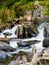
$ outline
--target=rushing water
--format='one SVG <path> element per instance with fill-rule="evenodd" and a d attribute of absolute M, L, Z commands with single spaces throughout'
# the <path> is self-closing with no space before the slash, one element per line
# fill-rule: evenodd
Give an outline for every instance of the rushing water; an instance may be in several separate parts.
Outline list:
<path fill-rule="evenodd" d="M 35 37 L 33 37 L 29 39 L 30 38 L 26 39 L 21 39 L 21 40 L 22 41 L 29 41 L 30 39 L 30 41 L 34 40 L 38 40 L 42 42 L 39 42 L 31 46 L 31 48 L 26 50 L 26 48 L 22 48 L 20 49 L 18 48 L 16 52 L 17 52 L 21 51 L 19 50 L 27 52 L 33 49 L 32 48 L 34 45 L 37 49 L 37 50 L 41 51 L 43 49 L 42 45 L 44 38 L 44 34 L 43 36 L 44 32 L 44 27 L 48 24 L 45 22 L 43 23 L 38 27 L 37 28 L 39 32 L 39 34 Z M 14 47 L 12 48 L 17 48 L 19 46 L 17 45 L 15 40 L 13 40 L 12 42 L 11 40 L 10 46 Z M 20 38 L 19 40 L 17 41 L 20 41 Z"/>
<path fill-rule="evenodd" d="M 16 62 L 12 60 L 16 59 L 17 55 L 20 51 L 27 53 L 32 53 L 33 47 L 34 45 L 36 47 L 37 51 L 41 51 L 40 52 L 43 50 L 43 46 L 42 46 L 44 38 L 43 32 L 44 34 L 44 28 L 46 25 L 46 23 L 44 23 L 42 24 L 38 27 L 37 28 L 39 32 L 39 34 L 35 37 L 33 37 L 29 39 L 21 39 L 22 42 L 23 41 L 34 40 L 38 40 L 42 41 L 35 44 L 32 44 L 30 48 L 26 47 L 23 47 L 19 48 L 17 44 L 16 40 L 12 40 L 11 42 L 10 40 L 10 46 L 14 48 L 15 48 L 17 49 L 13 52 L 8 52 L 8 54 L 12 54 L 10 55 L 15 54 L 17 54 L 13 56 L 15 57 L 13 57 L 5 62 L 6 63 L 0 63 L 0 65 L 11 65 L 9 64 L 11 61 Z M 17 40 L 17 41 L 21 41 L 19 40 Z M 12 63 L 11 62 L 11 64 L 12 64 Z"/>

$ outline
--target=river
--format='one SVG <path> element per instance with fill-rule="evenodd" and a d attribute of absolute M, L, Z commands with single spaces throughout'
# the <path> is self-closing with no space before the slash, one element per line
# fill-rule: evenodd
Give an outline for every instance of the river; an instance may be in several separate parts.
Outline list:
<path fill-rule="evenodd" d="M 17 49 L 13 52 L 7 52 L 9 55 L 12 54 L 10 55 L 14 54 L 12 58 L 7 59 L 4 63 L 0 63 L 0 65 L 9 65 L 13 64 L 10 62 L 13 62 L 11 61 L 15 62 L 15 60 L 19 54 L 17 53 L 21 52 L 28 53 L 32 53 L 33 47 L 36 47 L 36 50 L 40 52 L 43 50 L 43 46 L 42 46 L 44 38 L 44 34 L 43 36 L 44 32 L 44 26 L 47 26 L 45 24 L 47 23 L 45 23 L 43 24 L 38 27 L 37 28 L 39 32 L 39 34 L 35 37 L 33 37 L 29 39 L 21 39 L 22 41 L 35 40 L 39 40 L 41 41 L 35 44 L 32 44 L 31 47 L 21 47 L 19 48 L 17 44 L 15 39 L 11 41 L 10 42 L 10 46 L 14 48 L 15 48 Z M 20 40 L 19 39 L 19 41 L 20 41 Z M 11 63 L 11 64 L 10 64 L 10 63 Z"/>

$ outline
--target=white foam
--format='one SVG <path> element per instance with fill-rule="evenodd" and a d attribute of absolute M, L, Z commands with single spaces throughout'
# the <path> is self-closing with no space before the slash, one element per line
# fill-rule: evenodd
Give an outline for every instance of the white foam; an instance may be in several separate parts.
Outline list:
<path fill-rule="evenodd" d="M 39 34 L 36 37 L 28 38 L 28 39 L 22 39 L 22 41 L 29 41 L 30 40 L 31 41 L 31 40 L 40 40 L 41 42 L 38 42 L 37 44 L 35 44 L 35 46 L 37 48 L 37 50 L 41 51 L 43 48 L 42 44 L 43 44 L 44 36 L 43 34 L 44 34 L 44 25 L 46 25 L 46 23 L 39 26 L 38 28 Z M 16 48 L 17 47 L 17 43 L 15 41 L 11 43 L 10 46 L 12 46 L 13 48 Z M 24 49 L 24 48 L 20 49 L 18 48 L 17 53 L 18 51 L 25 51 L 25 52 L 29 52 L 30 50 L 28 49 L 28 50 L 27 49 Z M 33 45 L 32 46 L 33 47 Z M 39 28 L 40 27 L 40 28 Z M 29 51 L 28 50 L 29 50 Z"/>

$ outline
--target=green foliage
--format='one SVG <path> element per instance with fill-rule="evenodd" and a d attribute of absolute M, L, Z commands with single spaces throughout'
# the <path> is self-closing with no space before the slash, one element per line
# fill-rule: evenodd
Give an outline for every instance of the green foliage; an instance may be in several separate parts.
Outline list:
<path fill-rule="evenodd" d="M 24 15 L 26 10 L 30 10 L 33 11 L 33 2 L 28 2 L 29 3 L 25 2 L 25 4 L 22 3 L 22 1 L 14 3 L 12 7 L 12 10 L 14 10 L 16 12 L 16 14 Z M 27 4 L 26 4 L 27 3 Z"/>
<path fill-rule="evenodd" d="M 34 9 L 38 6 L 34 6 L 34 1 L 39 1 L 39 4 L 43 6 L 44 8 L 44 15 L 49 15 L 49 0 L 0 0 L 0 19 L 4 22 L 9 22 L 9 19 L 13 20 L 16 16 L 18 14 L 23 16 L 24 15 L 26 10 L 31 10 L 33 13 Z"/>
<path fill-rule="evenodd" d="M 0 19 L 3 20 L 1 21 L 6 23 L 9 22 L 11 19 L 12 21 L 15 17 L 15 12 L 10 10 L 6 8 L 3 8 L 5 9 L 0 10 Z"/>
<path fill-rule="evenodd" d="M 47 1 L 42 1 L 38 2 L 44 7 L 44 15 L 49 15 L 49 0 L 45 0 Z"/>
<path fill-rule="evenodd" d="M 1 0 L 0 2 L 2 5 L 6 5 L 6 6 L 10 4 L 15 2 L 17 0 Z"/>

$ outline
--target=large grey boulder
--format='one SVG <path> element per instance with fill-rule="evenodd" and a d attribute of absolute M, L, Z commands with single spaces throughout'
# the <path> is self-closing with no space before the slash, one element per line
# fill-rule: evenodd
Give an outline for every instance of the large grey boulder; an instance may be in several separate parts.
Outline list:
<path fill-rule="evenodd" d="M 16 49 L 13 48 L 8 44 L 4 42 L 0 42 L 0 50 L 9 51 L 14 51 Z"/>
<path fill-rule="evenodd" d="M 6 56 L 8 55 L 5 54 L 7 53 L 1 50 L 0 51 L 0 61 L 2 61 L 2 62 L 6 60 Z"/>

